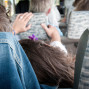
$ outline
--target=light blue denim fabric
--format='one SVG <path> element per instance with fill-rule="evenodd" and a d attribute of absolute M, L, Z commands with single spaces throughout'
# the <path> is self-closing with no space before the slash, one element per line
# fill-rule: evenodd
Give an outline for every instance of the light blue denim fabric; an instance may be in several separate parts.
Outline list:
<path fill-rule="evenodd" d="M 14 35 L 12 33 L 6 32 L 0 32 L 0 89 L 42 89 L 38 81 L 34 71 L 25 53 L 19 43 L 16 39 Z M 44 84 L 44 89 L 50 89 L 48 88 L 50 87 L 46 88 L 48 87 L 45 88 L 45 85 Z M 50 88 L 53 89 L 53 88 L 54 87 Z"/>
<path fill-rule="evenodd" d="M 56 86 L 50 86 L 41 84 L 40 87 L 41 85 L 41 89 L 58 89 L 58 87 Z"/>

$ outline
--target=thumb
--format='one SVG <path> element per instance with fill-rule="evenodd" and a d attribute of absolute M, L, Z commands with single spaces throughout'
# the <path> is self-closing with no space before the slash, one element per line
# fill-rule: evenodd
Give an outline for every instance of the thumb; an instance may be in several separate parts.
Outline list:
<path fill-rule="evenodd" d="M 49 29 L 48 28 L 45 24 L 42 23 L 41 25 L 43 29 L 44 29 L 47 33 Z"/>

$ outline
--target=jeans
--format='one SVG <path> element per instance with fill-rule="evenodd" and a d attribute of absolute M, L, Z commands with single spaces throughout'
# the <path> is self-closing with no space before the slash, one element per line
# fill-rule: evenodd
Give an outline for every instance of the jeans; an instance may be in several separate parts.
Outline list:
<path fill-rule="evenodd" d="M 34 71 L 31 65 L 31 64 L 28 59 L 26 55 L 18 41 L 17 41 L 15 37 L 12 33 L 8 32 L 0 32 L 0 89 L 50 89 L 46 87 L 48 86 L 45 87 L 45 85 L 43 86 L 44 88 L 41 87 L 38 81 Z M 50 88 L 53 89 L 53 88 L 54 87 Z"/>

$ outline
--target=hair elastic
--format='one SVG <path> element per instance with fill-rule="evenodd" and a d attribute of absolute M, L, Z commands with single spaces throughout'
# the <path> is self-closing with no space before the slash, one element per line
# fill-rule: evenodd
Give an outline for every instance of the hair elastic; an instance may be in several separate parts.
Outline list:
<path fill-rule="evenodd" d="M 36 37 L 33 33 L 32 36 L 27 37 L 32 40 L 38 40 L 38 38 L 36 38 Z"/>

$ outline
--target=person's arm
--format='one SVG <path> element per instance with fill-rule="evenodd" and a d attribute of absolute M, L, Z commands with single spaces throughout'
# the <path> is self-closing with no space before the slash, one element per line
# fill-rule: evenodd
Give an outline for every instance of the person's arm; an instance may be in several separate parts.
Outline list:
<path fill-rule="evenodd" d="M 46 32 L 51 39 L 51 43 L 53 41 L 57 41 L 61 42 L 61 38 L 56 28 L 50 25 L 49 26 L 48 28 L 45 24 L 41 24 L 42 27 Z"/>
<path fill-rule="evenodd" d="M 51 41 L 50 45 L 54 47 L 58 47 L 63 51 L 66 53 L 67 53 L 67 51 L 65 47 L 61 42 L 61 38 L 56 28 L 50 25 L 49 24 L 49 29 L 45 24 L 41 24 L 42 27 L 46 32 L 51 39 Z"/>
<path fill-rule="evenodd" d="M 13 30 L 15 30 L 11 33 L 15 34 L 14 33 L 16 34 L 27 31 L 28 30 L 31 28 L 31 24 L 27 26 L 26 26 L 29 20 L 32 18 L 33 14 L 31 13 L 27 13 L 29 12 L 22 14 L 20 14 L 18 15 L 15 20 L 13 24 Z"/>

